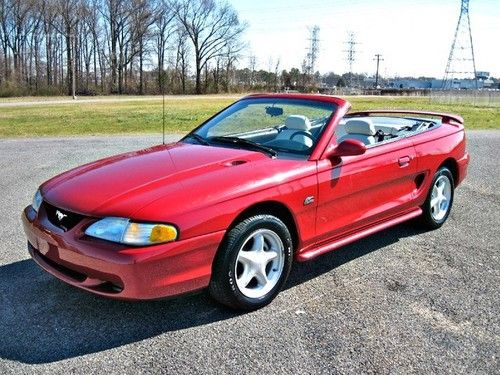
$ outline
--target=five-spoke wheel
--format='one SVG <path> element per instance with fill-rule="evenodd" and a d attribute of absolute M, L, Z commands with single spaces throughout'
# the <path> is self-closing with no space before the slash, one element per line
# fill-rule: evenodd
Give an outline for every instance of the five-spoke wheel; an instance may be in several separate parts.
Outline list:
<path fill-rule="evenodd" d="M 236 281 L 238 287 L 242 294 L 250 298 L 260 298 L 268 293 L 278 282 L 283 271 L 284 263 L 284 248 L 283 243 L 279 236 L 271 230 L 265 229 L 259 229 L 248 237 L 239 251 L 235 267 Z"/>
<path fill-rule="evenodd" d="M 451 196 L 451 182 L 446 175 L 441 175 L 436 181 L 433 186 L 432 189 L 430 205 L 431 209 L 431 213 L 433 217 L 436 221 L 442 220 L 448 212 L 450 204 Z"/>
<path fill-rule="evenodd" d="M 291 267 L 293 246 L 291 236 L 287 227 L 279 218 L 269 215 L 256 215 L 243 220 L 228 232 L 219 250 L 215 260 L 209 290 L 212 296 L 220 302 L 234 308 L 249 310 L 257 309 L 269 303 L 279 292 L 286 281 Z"/>
<path fill-rule="evenodd" d="M 425 203 L 422 207 L 423 213 L 421 222 L 427 227 L 433 229 L 440 227 L 445 222 L 449 215 L 453 201 L 454 191 L 454 182 L 452 174 L 446 167 L 443 167 L 438 170 L 433 179 L 430 190 Z"/>

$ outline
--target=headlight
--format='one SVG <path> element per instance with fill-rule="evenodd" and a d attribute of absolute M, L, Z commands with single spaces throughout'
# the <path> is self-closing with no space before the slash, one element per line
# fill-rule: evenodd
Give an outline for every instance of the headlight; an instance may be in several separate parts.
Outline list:
<path fill-rule="evenodd" d="M 171 225 L 162 224 L 140 223 L 132 222 L 127 218 L 108 217 L 95 222 L 86 229 L 85 234 L 92 237 L 119 243 L 138 246 L 150 245 L 174 241 L 177 239 L 178 235 L 177 229 Z"/>
<path fill-rule="evenodd" d="M 39 191 L 38 189 L 33 198 L 32 205 L 33 210 L 38 213 L 38 211 L 41 205 L 43 200 L 40 190 Z"/>

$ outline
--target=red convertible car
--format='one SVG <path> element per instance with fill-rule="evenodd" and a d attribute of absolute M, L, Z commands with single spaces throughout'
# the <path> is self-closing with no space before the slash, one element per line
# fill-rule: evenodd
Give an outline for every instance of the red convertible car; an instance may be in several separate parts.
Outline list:
<path fill-rule="evenodd" d="M 294 261 L 306 261 L 351 242 L 407 220 L 419 217 L 427 227 L 438 228 L 446 221 L 451 209 L 455 189 L 466 176 L 469 157 L 466 149 L 463 119 L 456 115 L 426 112 L 389 110 L 348 113 L 351 104 L 341 98 L 318 95 L 275 94 L 248 96 L 236 102 L 209 119 L 178 142 L 111 157 L 70 170 L 42 184 L 22 216 L 31 256 L 44 269 L 67 283 L 99 295 L 123 299 L 154 299 L 206 288 L 215 299 L 230 307 L 249 310 L 260 308 L 270 302 L 283 287 Z"/>

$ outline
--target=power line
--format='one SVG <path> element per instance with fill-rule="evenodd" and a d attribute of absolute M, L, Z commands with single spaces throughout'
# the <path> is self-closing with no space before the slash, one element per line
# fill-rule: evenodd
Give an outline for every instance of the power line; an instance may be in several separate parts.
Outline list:
<path fill-rule="evenodd" d="M 449 56 L 442 85 L 442 89 L 452 89 L 454 79 L 459 78 L 466 78 L 472 74 L 477 89 L 478 87 L 475 60 L 472 36 L 469 13 L 469 0 L 461 0 L 461 10 L 451 47 Z"/>

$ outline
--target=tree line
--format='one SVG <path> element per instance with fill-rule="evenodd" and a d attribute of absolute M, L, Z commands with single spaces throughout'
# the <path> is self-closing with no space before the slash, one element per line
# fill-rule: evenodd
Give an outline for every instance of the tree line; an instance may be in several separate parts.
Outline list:
<path fill-rule="evenodd" d="M 0 0 L 0 95 L 7 96 L 18 95 L 91 94 L 138 94 L 167 92 L 172 93 L 198 93 L 228 91 L 236 80 L 235 66 L 245 46 L 241 37 L 247 25 L 239 20 L 237 13 L 231 5 L 213 0 Z"/>

